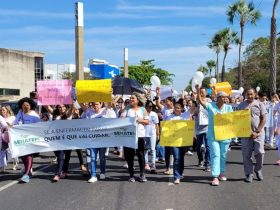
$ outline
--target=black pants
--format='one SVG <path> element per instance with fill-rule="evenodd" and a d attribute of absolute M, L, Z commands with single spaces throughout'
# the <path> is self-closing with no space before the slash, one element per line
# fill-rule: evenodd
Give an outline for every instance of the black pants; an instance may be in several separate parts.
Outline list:
<path fill-rule="evenodd" d="M 142 137 L 138 138 L 138 149 L 136 149 L 136 150 L 132 148 L 124 147 L 124 156 L 126 161 L 127 161 L 129 173 L 131 177 L 134 176 L 134 159 L 135 153 L 137 154 L 140 170 L 140 175 L 143 175 L 144 173 L 144 163 L 145 165 L 144 156 L 144 138 L 140 138 Z"/>
<path fill-rule="evenodd" d="M 64 159 L 62 171 L 65 173 L 68 173 L 70 158 L 71 158 L 71 154 L 72 150 L 66 150 L 65 153 L 65 159 Z M 77 153 L 80 165 L 80 166 L 84 165 L 82 150 L 81 149 L 77 149 L 76 151 Z"/>

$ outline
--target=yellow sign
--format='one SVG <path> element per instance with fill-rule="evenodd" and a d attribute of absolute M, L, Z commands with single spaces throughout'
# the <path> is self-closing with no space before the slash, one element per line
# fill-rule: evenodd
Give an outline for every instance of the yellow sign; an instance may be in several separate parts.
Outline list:
<path fill-rule="evenodd" d="M 186 146 L 192 146 L 193 144 L 194 130 L 195 126 L 195 122 L 192 120 L 172 120 L 168 121 L 163 121 L 161 122 L 161 126 L 160 145 L 163 146 L 179 147 Z"/>
<path fill-rule="evenodd" d="M 214 115 L 214 127 L 215 139 L 218 140 L 224 140 L 236 137 L 250 137 L 251 133 L 251 121 L 250 110 L 241 110 L 243 111 L 238 111 L 222 114 L 218 114 Z"/>
<path fill-rule="evenodd" d="M 76 81 L 76 91 L 78 102 L 82 103 L 89 102 L 110 102 L 112 101 L 111 92 L 112 87 L 111 83 L 111 79 L 105 79 L 103 80 L 80 80 Z"/>

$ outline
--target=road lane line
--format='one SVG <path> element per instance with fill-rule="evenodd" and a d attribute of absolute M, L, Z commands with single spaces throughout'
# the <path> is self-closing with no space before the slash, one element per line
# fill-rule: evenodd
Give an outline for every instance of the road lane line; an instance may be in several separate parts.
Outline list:
<path fill-rule="evenodd" d="M 14 185 L 19 183 L 19 181 L 17 180 L 15 180 L 1 187 L 0 188 L 0 192 Z M 39 171 L 42 171 L 46 169 L 52 165 L 47 165 L 43 167 L 38 170 L 36 170 L 36 171 L 32 173 L 32 175 L 36 175 Z"/>

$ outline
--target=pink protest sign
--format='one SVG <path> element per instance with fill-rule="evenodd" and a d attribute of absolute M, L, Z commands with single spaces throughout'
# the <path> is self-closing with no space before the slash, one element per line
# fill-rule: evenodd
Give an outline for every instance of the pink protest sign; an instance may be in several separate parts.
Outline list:
<path fill-rule="evenodd" d="M 46 80 L 42 81 L 37 81 L 38 102 L 38 105 L 51 105 L 68 104 L 72 104 L 72 99 L 71 95 L 72 89 L 72 81 L 70 80 Z"/>

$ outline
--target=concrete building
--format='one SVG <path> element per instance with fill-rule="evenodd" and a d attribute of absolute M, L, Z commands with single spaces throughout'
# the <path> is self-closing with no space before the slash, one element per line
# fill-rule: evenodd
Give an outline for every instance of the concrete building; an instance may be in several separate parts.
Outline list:
<path fill-rule="evenodd" d="M 44 79 L 54 80 L 58 80 L 62 79 L 62 77 L 65 72 L 70 73 L 74 73 L 76 70 L 76 65 L 74 64 L 45 64 L 44 69 Z M 84 68 L 84 72 L 88 72 L 90 71 L 89 68 L 85 67 Z"/>
<path fill-rule="evenodd" d="M 42 80 L 44 77 L 44 53 L 24 51 L 9 49 L 0 48 L 0 101 L 11 100 L 17 100 L 23 97 L 28 97 L 30 92 L 35 90 L 37 80 Z"/>

